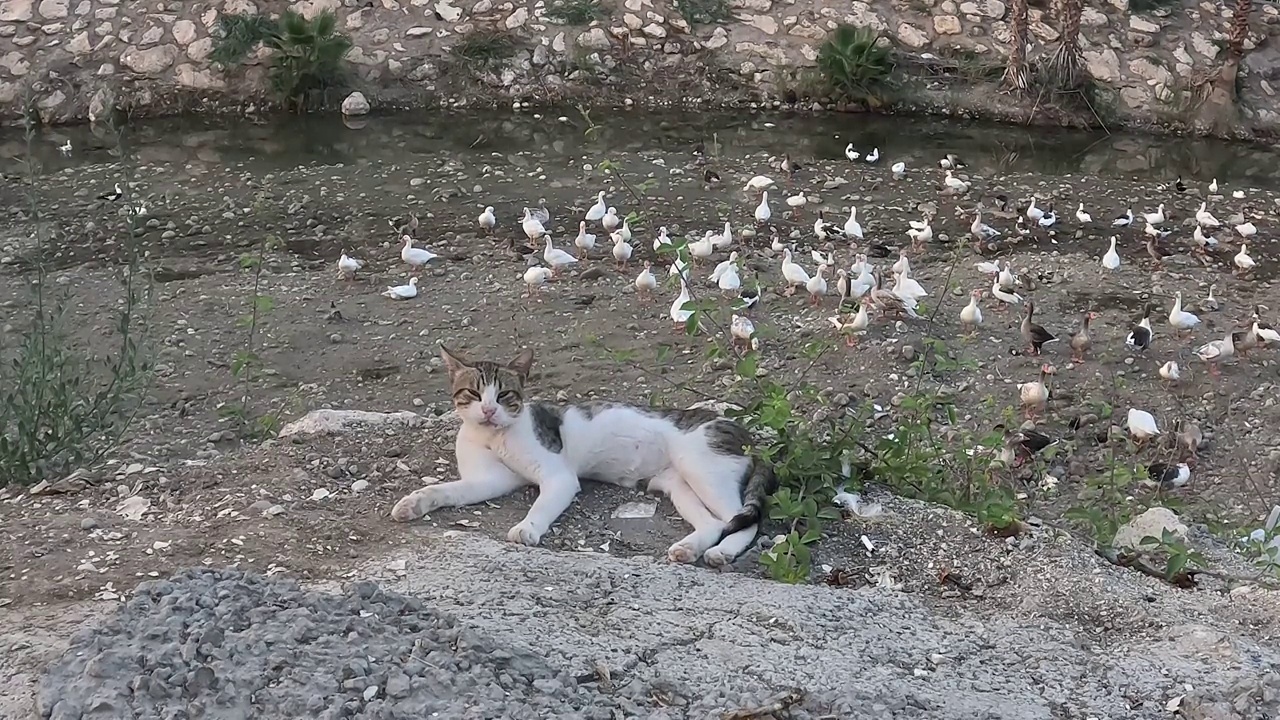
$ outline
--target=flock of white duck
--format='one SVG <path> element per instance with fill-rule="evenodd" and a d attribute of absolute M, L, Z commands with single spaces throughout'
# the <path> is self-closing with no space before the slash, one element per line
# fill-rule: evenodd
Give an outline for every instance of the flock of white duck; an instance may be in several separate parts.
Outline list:
<path fill-rule="evenodd" d="M 868 252 L 859 252 L 866 237 L 854 206 L 843 223 L 829 222 L 820 210 L 811 228 L 827 253 L 812 249 L 813 274 L 796 261 L 793 243 L 781 240 L 774 226 L 768 246 L 781 257 L 780 274 L 784 297 L 803 289 L 817 308 L 832 289 L 826 276 L 836 264 L 834 243 L 849 242 L 853 258 L 851 266 L 835 268 L 835 292 L 839 297 L 838 310 L 855 301 L 856 311 L 827 318 L 852 348 L 871 325 L 872 314 L 923 320 L 920 302 L 930 294 L 913 275 L 906 247 L 889 269 L 894 283 L 885 288 L 885 275 L 869 262 L 868 253 L 888 254 L 884 244 L 870 243 Z M 738 298 L 729 328 L 734 346 L 758 347 L 753 321 L 739 314 L 760 301 L 759 284 L 747 288 L 735 241 L 749 242 L 775 219 L 768 193 L 777 183 L 760 174 L 746 182 L 743 193 L 760 195 L 754 210 L 754 227 L 744 228 L 736 239 L 730 221 L 700 237 L 675 240 L 660 226 L 652 242 L 655 259 L 670 259 L 668 275 L 678 279 L 679 291 L 668 312 L 675 327 L 683 329 L 693 315 L 693 272 L 701 263 L 726 250 L 729 255 L 707 275 L 706 283 Z M 537 295 L 542 287 L 568 268 L 587 261 L 600 244 L 606 247 L 618 267 L 625 268 L 638 253 L 630 220 L 607 202 L 606 192 L 599 191 L 578 223 L 573 253 L 555 245 L 550 231 L 551 215 L 544 200 L 525 210 L 519 226 L 527 239 L 542 247 L 542 265 L 531 265 L 522 275 L 528 297 Z M 997 311 L 1022 306 L 1021 336 L 1033 356 L 1059 338 L 1034 321 L 1035 303 L 1018 292 L 1021 282 L 1008 264 L 981 260 L 974 267 L 991 278 L 990 289 L 974 289 L 959 314 L 960 325 L 972 334 L 984 323 L 982 299 L 993 298 Z M 1223 362 L 1256 348 L 1280 343 L 1280 334 L 1258 316 L 1256 308 L 1246 330 L 1227 334 L 1193 349 L 1216 376 Z M 1171 216 L 1163 202 L 1153 211 L 1135 215 L 1130 208 L 1109 223 L 1113 232 L 1126 233 L 1141 219 L 1144 243 L 1157 268 L 1172 252 L 1160 246 Z M 1207 199 L 1196 212 L 1189 252 L 1205 262 L 1223 243 L 1213 234 L 1225 226 L 1209 211 Z M 1021 403 L 1030 419 L 1045 410 L 1050 394 L 1049 379 L 1056 369 L 1045 363 L 1037 380 L 1018 384 Z M 1060 223 L 1052 205 L 1040 208 L 1036 197 L 1019 213 L 1011 235 L 1026 236 Z M 1239 215 L 1228 222 L 1241 243 L 1232 260 L 1237 276 L 1249 277 L 1257 266 L 1246 245 L 1258 231 L 1253 223 Z M 964 166 L 954 154 L 940 160 L 942 194 L 960 198 L 969 192 L 969 183 L 954 172 Z M 968 230 L 974 248 L 981 253 L 1006 234 L 983 221 L 983 205 L 979 202 Z M 1150 316 L 1156 305 L 1149 304 L 1126 338 L 1126 346 L 1144 352 L 1154 339 Z M 1202 319 L 1185 308 L 1179 291 L 1166 318 L 1177 335 L 1197 329 Z M 1135 408 L 1128 413 L 1128 430 L 1140 443 L 1161 433 L 1152 414 Z M 1080 362 L 1092 346 L 1090 323 L 1097 313 L 1087 312 L 1069 338 L 1073 361 Z M 922 252 L 934 236 L 933 217 L 927 214 L 904 229 L 914 251 Z M 412 268 L 420 268 L 438 257 L 403 234 L 401 260 Z M 660 285 L 651 260 L 645 259 L 633 283 L 639 296 L 649 299 Z M 1189 478 L 1187 464 L 1151 466 L 1152 476 L 1177 485 Z M 1103 274 L 1121 268 L 1118 235 L 1111 235 L 1100 262 Z M 382 295 L 399 300 L 416 298 L 418 278 L 412 276 L 406 285 L 388 287 Z M 800 217 L 809 201 L 803 191 L 785 197 L 793 219 Z M 493 206 L 487 206 L 476 221 L 486 235 L 499 227 Z M 1171 384 L 1181 380 L 1182 370 L 1174 359 L 1159 367 L 1159 376 Z M 875 164 L 881 157 L 878 148 L 863 156 L 850 145 L 844 151 L 848 161 Z M 340 274 L 351 278 L 365 263 L 343 254 L 337 263 Z M 1073 216 L 1081 228 L 1093 227 L 1093 219 L 1080 202 Z M 785 156 L 775 164 L 790 180 L 798 166 Z M 907 174 L 906 164 L 900 161 L 889 168 L 893 179 L 900 180 Z M 1199 309 L 1217 309 L 1213 285 Z M 1208 198 L 1220 199 L 1216 178 L 1208 187 Z M 607 235 L 607 241 L 588 231 L 597 227 Z M 709 169 L 704 176 L 709 183 L 720 179 Z M 1181 193 L 1187 189 L 1179 178 L 1174 188 Z M 803 233 L 793 230 L 788 240 L 798 240 Z"/>

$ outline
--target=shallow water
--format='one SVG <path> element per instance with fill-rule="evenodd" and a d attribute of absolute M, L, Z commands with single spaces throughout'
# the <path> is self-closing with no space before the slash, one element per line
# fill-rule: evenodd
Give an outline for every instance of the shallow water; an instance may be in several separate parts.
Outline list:
<path fill-rule="evenodd" d="M 910 167 L 932 167 L 947 151 L 959 154 L 974 174 L 1041 173 L 1049 176 L 1082 174 L 1168 181 L 1180 176 L 1190 185 L 1211 181 L 1265 188 L 1280 186 L 1274 173 L 1280 150 L 1267 146 L 1198 139 L 1084 132 L 854 114 L 714 114 L 682 113 L 633 115 L 621 112 L 591 112 L 590 121 L 573 107 L 546 113 L 492 111 L 461 113 L 407 113 L 349 121 L 337 116 L 277 118 L 263 121 L 189 118 L 141 123 L 128 129 L 122 144 L 141 161 L 192 159 L 244 163 L 247 170 L 284 169 L 300 165 L 388 161 L 402 162 L 419 153 L 511 153 L 534 150 L 549 156 L 599 155 L 622 152 L 691 150 L 700 140 L 728 158 L 762 152 L 788 152 L 797 158 L 839 158 L 849 141 L 863 152 L 879 147 L 883 164 L 902 160 Z M 33 151 L 46 173 L 86 164 L 109 163 L 119 158 L 119 143 L 111 130 L 83 128 L 54 129 L 34 138 Z M 0 133 L 0 171 L 20 173 L 27 146 L 20 131 Z M 74 151 L 66 158 L 56 148 L 70 138 Z"/>

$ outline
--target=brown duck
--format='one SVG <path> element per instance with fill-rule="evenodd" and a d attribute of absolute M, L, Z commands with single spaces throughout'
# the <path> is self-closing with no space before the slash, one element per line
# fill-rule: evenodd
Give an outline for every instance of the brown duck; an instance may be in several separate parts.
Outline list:
<path fill-rule="evenodd" d="M 1090 322 L 1098 317 L 1095 312 L 1087 312 L 1082 315 L 1080 329 L 1072 335 L 1069 344 L 1073 352 L 1072 358 L 1073 362 L 1083 362 L 1085 353 L 1091 348 L 1092 342 L 1089 333 Z"/>
<path fill-rule="evenodd" d="M 1034 300 L 1028 299 L 1026 303 L 1026 313 L 1022 321 L 1020 328 L 1023 339 L 1027 344 L 1033 355 L 1039 355 L 1042 345 L 1055 342 L 1059 339 L 1043 327 L 1033 321 L 1034 307 Z"/>
<path fill-rule="evenodd" d="M 1146 243 L 1146 247 L 1148 254 L 1153 260 L 1157 268 L 1163 268 L 1163 258 L 1172 256 L 1175 253 L 1160 245 L 1157 237 L 1148 236 Z"/>

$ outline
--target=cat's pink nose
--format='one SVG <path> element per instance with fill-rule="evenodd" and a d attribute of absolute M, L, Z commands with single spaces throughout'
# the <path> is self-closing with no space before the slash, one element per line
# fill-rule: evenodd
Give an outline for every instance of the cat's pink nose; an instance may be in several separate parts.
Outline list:
<path fill-rule="evenodd" d="M 490 419 L 496 414 L 497 408 L 482 408 L 483 415 L 486 419 Z"/>

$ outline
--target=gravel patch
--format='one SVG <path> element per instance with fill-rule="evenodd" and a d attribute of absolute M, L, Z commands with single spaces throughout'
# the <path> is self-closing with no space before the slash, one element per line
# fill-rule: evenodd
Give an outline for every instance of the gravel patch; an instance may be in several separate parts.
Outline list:
<path fill-rule="evenodd" d="M 67 654 L 50 668 L 41 685 L 38 698 L 40 716 L 58 720 L 109 718 L 274 718 L 527 718 L 604 719 L 638 714 L 646 704 L 580 688 L 567 670 L 524 648 L 474 631 L 412 598 L 382 590 L 375 582 L 354 582 L 341 595 L 304 590 L 296 582 L 226 570 L 191 569 L 178 572 L 171 579 L 144 583 L 117 615 L 102 626 L 76 635 Z"/>

